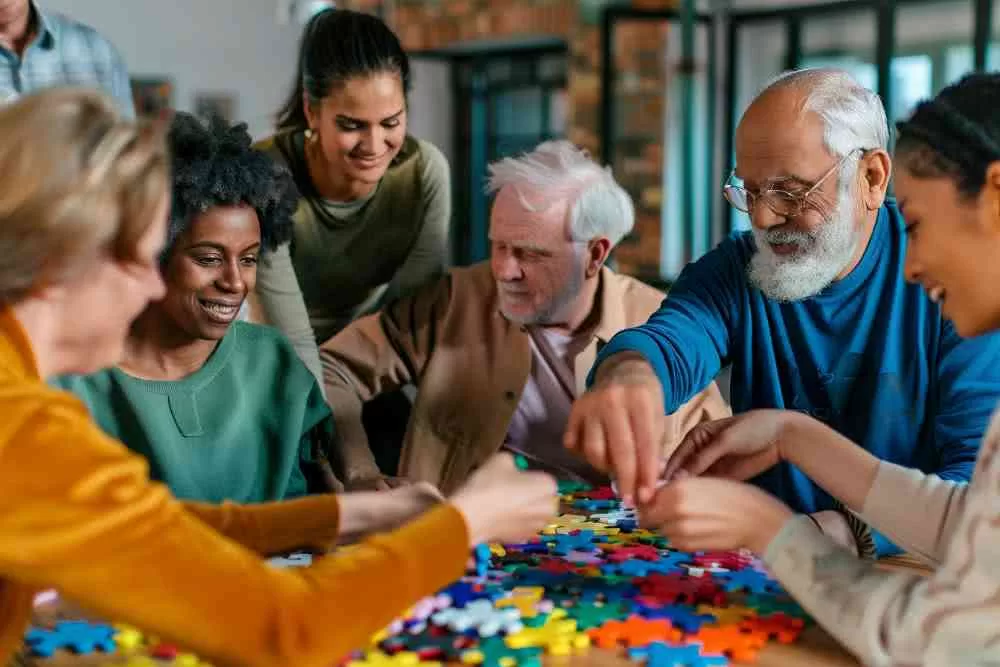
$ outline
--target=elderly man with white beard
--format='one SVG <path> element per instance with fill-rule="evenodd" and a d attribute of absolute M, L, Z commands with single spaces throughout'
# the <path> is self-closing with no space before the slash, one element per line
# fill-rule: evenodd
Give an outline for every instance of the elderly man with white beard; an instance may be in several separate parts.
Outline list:
<path fill-rule="evenodd" d="M 1000 337 L 992 335 L 962 341 L 942 317 L 940 303 L 948 295 L 905 282 L 903 270 L 907 230 L 895 202 L 886 197 L 890 175 L 887 120 L 880 99 L 841 71 L 821 69 L 786 73 L 767 85 L 746 111 L 736 133 L 736 167 L 722 190 L 732 206 L 749 214 L 753 230 L 731 237 L 685 269 L 660 309 L 645 324 L 619 333 L 604 347 L 591 372 L 589 390 L 576 401 L 568 423 L 564 444 L 615 476 L 621 495 L 641 508 L 654 497 L 666 460 L 651 444 L 659 441 L 660 414 L 669 414 L 712 380 L 723 366 L 731 365 L 731 404 L 735 413 L 758 409 L 788 409 L 809 413 L 885 460 L 963 482 L 971 477 L 978 446 L 1000 394 Z M 783 462 L 751 481 L 801 512 L 810 514 L 819 528 L 866 557 L 894 553 L 898 549 L 883 536 L 875 534 L 795 468 Z M 722 460 L 708 474 L 735 475 Z M 900 512 L 917 510 L 900 497 Z"/>

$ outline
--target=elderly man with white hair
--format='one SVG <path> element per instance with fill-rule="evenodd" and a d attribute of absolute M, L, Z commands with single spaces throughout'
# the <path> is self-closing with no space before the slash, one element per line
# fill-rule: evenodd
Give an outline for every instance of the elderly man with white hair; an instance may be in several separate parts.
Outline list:
<path fill-rule="evenodd" d="M 659 436 L 661 420 L 712 381 L 722 366 L 731 365 L 731 401 L 734 412 L 773 408 L 800 411 L 819 419 L 884 460 L 962 482 L 971 478 L 978 447 L 1000 394 L 1000 338 L 993 335 L 962 341 L 942 315 L 938 295 L 906 282 L 903 270 L 907 230 L 895 202 L 886 197 L 890 174 L 887 119 L 879 98 L 841 71 L 820 69 L 789 72 L 770 83 L 744 113 L 736 133 L 736 168 L 722 190 L 733 207 L 749 213 L 753 230 L 731 237 L 684 270 L 661 309 L 644 324 L 618 334 L 598 355 L 588 391 L 574 404 L 564 443 L 598 467 L 615 472 L 623 496 L 631 496 L 641 508 L 655 502 L 661 474 L 675 472 L 660 450 L 648 445 Z M 897 551 L 888 539 L 873 533 L 792 465 L 781 463 L 751 481 L 800 512 L 810 513 L 819 528 L 867 557 Z M 745 509 L 713 498 L 716 512 L 741 512 Z M 722 461 L 707 473 L 739 476 Z M 898 511 L 907 512 L 907 498 L 900 498 Z"/>
<path fill-rule="evenodd" d="M 386 473 L 434 484 L 447 494 L 501 447 L 524 456 L 531 465 L 570 480 L 604 482 L 603 475 L 561 446 L 567 417 L 598 351 L 620 330 L 643 322 L 659 307 L 664 294 L 605 266 L 610 252 L 634 226 L 633 202 L 611 174 L 567 141 L 544 142 L 529 154 L 491 164 L 488 191 L 496 193 L 490 220 L 491 260 L 451 271 L 446 277 L 364 319 L 357 320 L 320 347 L 327 396 L 336 420 L 340 448 L 332 458 L 339 475 L 349 489 L 392 484 Z M 361 405 L 377 395 L 410 384 L 416 385 L 417 393 L 396 471 L 383 471 L 377 466 L 361 421 Z M 731 414 L 716 386 L 708 381 L 659 426 L 663 452 L 669 451 L 694 424 Z"/>

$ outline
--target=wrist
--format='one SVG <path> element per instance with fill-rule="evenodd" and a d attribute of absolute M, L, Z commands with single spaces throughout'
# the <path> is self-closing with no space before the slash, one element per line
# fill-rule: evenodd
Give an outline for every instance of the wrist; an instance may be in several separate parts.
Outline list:
<path fill-rule="evenodd" d="M 763 555 L 771 543 L 778 535 L 784 527 L 787 521 L 794 517 L 794 513 L 785 506 L 775 507 L 775 511 L 770 516 L 761 518 L 760 529 L 755 531 L 753 535 L 752 543 L 747 545 L 750 550 L 759 555 Z"/>
<path fill-rule="evenodd" d="M 818 422 L 807 415 L 796 411 L 784 410 L 781 416 L 781 424 L 776 445 L 779 460 L 795 464 L 801 455 L 804 444 L 809 442 L 810 437 Z"/>
<path fill-rule="evenodd" d="M 621 352 L 611 356 L 598 367 L 594 380 L 594 386 L 611 383 L 627 382 L 631 383 L 644 382 L 659 382 L 652 367 L 644 356 L 636 352 Z"/>

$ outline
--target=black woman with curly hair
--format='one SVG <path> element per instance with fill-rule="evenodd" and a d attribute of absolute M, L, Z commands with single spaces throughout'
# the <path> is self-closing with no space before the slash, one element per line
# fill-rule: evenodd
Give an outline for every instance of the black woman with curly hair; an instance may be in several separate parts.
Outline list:
<path fill-rule="evenodd" d="M 317 383 L 285 338 L 273 329 L 236 319 L 248 292 L 254 288 L 259 258 L 289 240 L 297 194 L 288 171 L 252 147 L 245 125 L 230 126 L 217 118 L 205 124 L 187 113 L 176 114 L 168 138 L 173 164 L 172 201 L 167 241 L 160 263 L 167 293 L 163 299 L 150 304 L 132 325 L 119 366 L 90 375 L 64 378 L 59 382 L 85 400 L 101 428 L 150 460 L 152 477 L 163 481 L 182 499 L 209 501 L 263 502 L 307 494 L 307 477 L 317 489 L 333 482 L 313 455 L 324 450 L 332 432 L 331 415 Z"/>

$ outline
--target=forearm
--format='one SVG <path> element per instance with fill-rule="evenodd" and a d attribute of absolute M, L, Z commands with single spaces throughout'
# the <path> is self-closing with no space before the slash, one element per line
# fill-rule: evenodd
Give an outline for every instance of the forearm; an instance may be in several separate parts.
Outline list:
<path fill-rule="evenodd" d="M 263 258 L 259 266 L 256 290 L 251 299 L 251 317 L 253 321 L 274 326 L 282 332 L 291 343 L 302 361 L 322 385 L 323 381 L 321 364 L 314 334 L 301 290 L 291 260 L 288 243 Z"/>
<path fill-rule="evenodd" d="M 205 503 L 184 502 L 184 509 L 223 535 L 259 554 L 268 555 L 303 548 L 324 552 L 335 543 L 342 530 L 340 525 L 341 511 L 339 498 L 332 494 L 320 494 L 283 502 L 248 505 L 241 505 L 227 502 L 217 505 Z"/>
<path fill-rule="evenodd" d="M 875 480 L 879 459 L 821 422 L 796 412 L 787 412 L 778 444 L 780 458 L 799 468 L 805 475 L 853 511 L 860 512 Z"/>
<path fill-rule="evenodd" d="M 381 474 L 374 456 L 370 448 L 362 417 L 363 402 L 356 392 L 342 382 L 327 385 L 327 396 L 336 423 L 336 436 L 331 443 L 332 450 L 328 455 L 335 472 L 348 489 L 354 483 L 378 478 Z"/>

